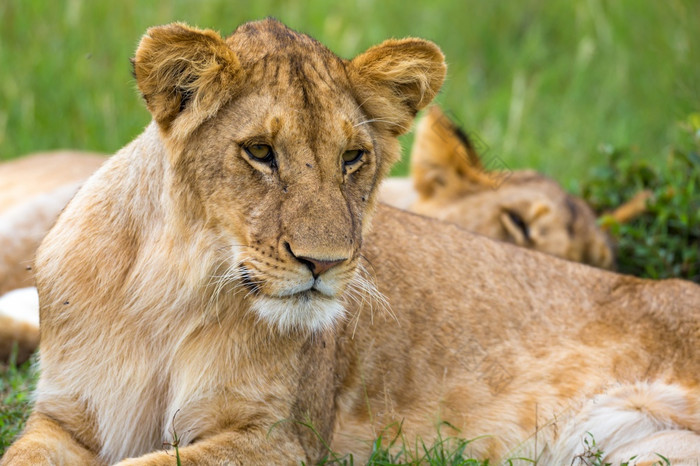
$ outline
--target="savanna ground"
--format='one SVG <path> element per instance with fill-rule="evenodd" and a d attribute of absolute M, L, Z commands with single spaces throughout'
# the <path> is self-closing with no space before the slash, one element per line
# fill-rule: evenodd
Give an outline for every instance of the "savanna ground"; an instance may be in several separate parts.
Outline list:
<path fill-rule="evenodd" d="M 621 271 L 656 278 L 677 275 L 700 282 L 700 155 L 700 3 L 690 0 L 604 2 L 597 0 L 575 2 L 528 0 L 507 3 L 476 0 L 435 0 L 429 3 L 387 1 L 329 2 L 323 1 L 219 0 L 157 2 L 128 0 L 109 2 L 74 0 L 5 0 L 0 3 L 0 161 L 31 152 L 59 148 L 74 148 L 112 153 L 136 136 L 150 119 L 136 92 L 128 61 L 140 37 L 149 26 L 178 20 L 229 34 L 238 23 L 271 15 L 321 41 L 346 59 L 387 38 L 413 36 L 431 39 L 441 46 L 449 63 L 449 77 L 437 101 L 485 146 L 487 165 L 505 168 L 533 167 L 559 179 L 570 191 L 584 195 L 602 213 L 640 189 L 648 188 L 655 192 L 647 214 L 631 225 L 611 225 L 611 231 L 618 239 Z M 0 455 L 15 435 L 29 407 L 29 392 L 36 376 L 28 365 L 18 368 L 11 364 L 0 369 Z M 435 459 L 434 464 L 482 464 L 463 457 L 464 442 L 452 441 L 426 449 L 416 446 L 399 458 L 392 458 L 377 444 L 376 464 Z M 580 464 L 601 464 L 593 446 L 589 458 L 580 458 Z M 406 173 L 405 157 L 394 174 Z M 404 148 L 411 145 L 410 134 L 403 139 Z"/>

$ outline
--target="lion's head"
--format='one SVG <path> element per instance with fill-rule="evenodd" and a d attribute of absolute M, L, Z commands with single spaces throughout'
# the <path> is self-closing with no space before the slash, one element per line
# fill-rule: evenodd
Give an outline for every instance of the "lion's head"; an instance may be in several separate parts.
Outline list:
<path fill-rule="evenodd" d="M 605 268 L 613 267 L 614 255 L 608 236 L 597 226 L 595 214 L 583 200 L 565 192 L 557 182 L 532 170 L 509 171 L 500 169 L 488 169 L 489 161 L 484 165 L 472 142 L 438 107 L 433 106 L 417 127 L 415 141 L 411 155 L 411 175 L 418 195 L 410 210 L 456 223 L 474 232 L 571 260 Z"/>
<path fill-rule="evenodd" d="M 429 103 L 440 87 L 445 75 L 444 57 L 436 45 L 419 39 L 389 40 L 348 61 L 339 58 L 317 41 L 270 19 L 243 25 L 225 40 L 211 30 L 200 31 L 178 23 L 150 29 L 142 40 L 133 61 L 137 84 L 158 126 L 180 196 L 181 207 L 225 239 L 222 274 L 243 283 L 259 316 L 285 329 L 303 327 L 315 329 L 328 326 L 343 312 L 337 299 L 358 269 L 359 251 L 375 205 L 377 185 L 400 155 L 395 136 L 407 131 L 416 112 Z"/>

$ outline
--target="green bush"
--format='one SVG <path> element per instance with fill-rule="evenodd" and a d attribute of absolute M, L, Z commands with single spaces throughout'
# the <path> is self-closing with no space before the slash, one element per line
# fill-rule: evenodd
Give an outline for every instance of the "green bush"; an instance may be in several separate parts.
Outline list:
<path fill-rule="evenodd" d="M 646 162 L 640 155 L 641 150 L 635 148 L 619 149 L 603 148 L 609 160 L 606 165 L 593 170 L 592 176 L 583 183 L 582 194 L 598 213 L 602 213 L 601 225 L 609 231 L 617 246 L 618 270 L 623 273 L 656 279 L 677 277 L 700 282 L 700 114 L 692 114 L 683 125 L 690 136 L 683 147 L 671 151 L 664 166 L 658 168 Z M 612 217 L 604 215 L 646 188 L 652 192 L 652 196 L 647 202 L 647 210 L 629 223 L 619 224 Z"/>

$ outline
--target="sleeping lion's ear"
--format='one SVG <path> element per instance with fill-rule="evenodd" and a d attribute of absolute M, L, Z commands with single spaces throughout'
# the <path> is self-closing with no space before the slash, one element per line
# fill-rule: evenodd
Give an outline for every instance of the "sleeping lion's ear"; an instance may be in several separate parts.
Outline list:
<path fill-rule="evenodd" d="M 211 30 L 199 30 L 180 23 L 173 23 L 168 25 L 150 28 L 142 39 L 132 60 L 135 78 L 149 110 L 162 129 L 168 131 L 176 118 L 188 110 L 192 110 L 190 120 L 192 124 L 202 121 L 215 113 L 234 93 L 242 73 L 239 62 L 234 52 L 227 46 L 218 33 Z"/>
<path fill-rule="evenodd" d="M 351 78 L 358 94 L 359 101 L 371 118 L 376 120 L 378 124 L 387 125 L 387 129 L 397 135 L 407 132 L 416 113 L 430 103 L 439 90 L 445 78 L 446 66 L 443 54 L 435 44 L 426 40 L 408 38 L 400 40 L 389 40 L 371 48 L 351 61 L 349 68 Z"/>
<path fill-rule="evenodd" d="M 474 145 L 470 139 L 437 105 L 432 105 L 424 117 L 417 125 L 410 158 L 412 178 L 416 189 L 424 201 L 437 196 L 459 197 L 465 194 L 496 188 L 502 178 L 490 176 L 485 170 Z"/>

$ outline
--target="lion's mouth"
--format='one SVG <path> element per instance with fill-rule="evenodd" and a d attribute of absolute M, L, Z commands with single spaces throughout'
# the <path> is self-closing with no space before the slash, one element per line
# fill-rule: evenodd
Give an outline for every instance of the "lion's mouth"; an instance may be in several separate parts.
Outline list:
<path fill-rule="evenodd" d="M 249 269 L 243 265 L 240 265 L 240 278 L 243 285 L 251 295 L 256 296 L 265 295 L 276 298 L 294 298 L 303 301 L 309 301 L 320 298 L 334 298 L 333 294 L 329 294 L 320 283 L 319 279 L 312 279 L 285 290 L 274 293 L 266 293 L 263 288 L 264 283 L 264 279 L 257 277 L 253 277 Z"/>
<path fill-rule="evenodd" d="M 341 301 L 315 287 L 320 285 L 317 279 L 302 279 L 295 284 L 292 280 L 281 279 L 280 283 L 273 280 L 267 280 L 241 264 L 240 269 L 240 277 L 242 285 L 249 290 L 251 309 L 258 317 L 272 325 L 282 332 L 287 333 L 293 330 L 299 330 L 316 331 L 332 327 L 336 321 L 345 314 L 345 309 Z"/>

